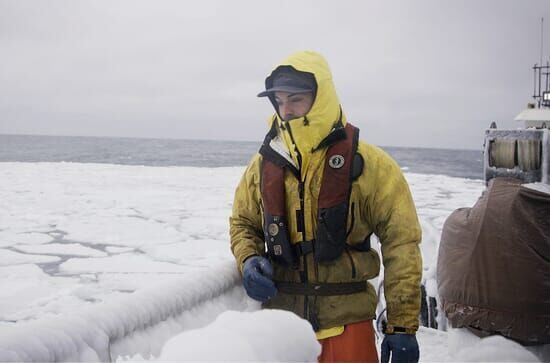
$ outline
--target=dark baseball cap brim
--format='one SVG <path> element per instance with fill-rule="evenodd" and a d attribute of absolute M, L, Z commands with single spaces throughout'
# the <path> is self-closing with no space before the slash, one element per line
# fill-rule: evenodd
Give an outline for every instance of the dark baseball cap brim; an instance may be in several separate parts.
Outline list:
<path fill-rule="evenodd" d="M 258 97 L 272 96 L 274 92 L 287 92 L 292 94 L 307 93 L 316 93 L 316 84 L 314 75 L 310 73 L 297 71 L 297 70 L 290 66 L 280 66 L 272 72 L 270 76 L 265 79 L 265 91 L 259 92 Z"/>
<path fill-rule="evenodd" d="M 276 92 L 287 92 L 292 94 L 307 93 L 313 92 L 313 90 L 311 89 L 301 88 L 289 86 L 276 86 L 264 91 L 259 93 L 256 97 L 263 97 L 268 96 Z"/>

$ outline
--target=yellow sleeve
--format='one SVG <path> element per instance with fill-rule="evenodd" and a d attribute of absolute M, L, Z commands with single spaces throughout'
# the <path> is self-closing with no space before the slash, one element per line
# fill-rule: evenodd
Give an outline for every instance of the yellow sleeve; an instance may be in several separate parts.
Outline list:
<path fill-rule="evenodd" d="M 414 333 L 418 328 L 418 317 L 420 310 L 421 295 L 420 284 L 422 273 L 422 260 L 419 245 L 421 238 L 421 229 L 418 219 L 415 206 L 407 183 L 398 165 L 393 159 L 380 149 L 373 147 L 372 157 L 366 159 L 366 177 L 371 189 L 369 193 L 372 197 L 368 203 L 370 217 L 375 233 L 380 239 L 384 269 L 384 289 L 387 306 L 388 330 L 392 330 L 395 326 L 405 328 L 407 333 Z"/>
<path fill-rule="evenodd" d="M 230 229 L 231 249 L 237 261 L 237 264 L 241 273 L 244 260 L 253 255 L 264 255 L 264 246 L 260 204 L 259 175 L 259 170 L 260 158 L 258 154 L 252 161 L 244 173 L 236 190 L 234 200 L 230 222 Z"/>

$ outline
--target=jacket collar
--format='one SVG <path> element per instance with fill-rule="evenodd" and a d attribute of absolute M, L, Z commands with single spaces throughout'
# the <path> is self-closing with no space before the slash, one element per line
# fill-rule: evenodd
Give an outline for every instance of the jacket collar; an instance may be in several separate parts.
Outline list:
<path fill-rule="evenodd" d="M 266 135 L 259 151 L 262 157 L 266 158 L 281 167 L 287 167 L 298 179 L 300 174 L 298 167 L 294 161 L 286 144 L 280 134 L 281 130 L 276 118 L 274 118 L 270 130 Z M 314 152 L 323 148 L 327 148 L 347 138 L 344 125 L 341 118 L 330 132 L 312 151 Z"/>

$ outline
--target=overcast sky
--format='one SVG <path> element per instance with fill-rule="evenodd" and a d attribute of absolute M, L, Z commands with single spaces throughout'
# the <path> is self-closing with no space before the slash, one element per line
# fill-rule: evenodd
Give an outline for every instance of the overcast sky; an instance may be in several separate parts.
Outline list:
<path fill-rule="evenodd" d="M 501 127 L 517 127 L 512 120 L 530 102 L 533 91 L 532 66 L 540 60 L 541 17 L 545 17 L 544 62 L 550 59 L 550 0 L 322 1 L 197 0 L 183 1 L 90 1 L 0 0 L 0 133 L 242 140 L 262 140 L 266 130 L 266 120 L 273 110 L 266 98 L 256 98 L 273 66 L 295 50 L 316 50 L 323 54 L 330 64 L 339 96 L 349 120 L 361 129 L 362 140 L 379 145 L 481 149 L 484 129 L 494 120 Z"/>

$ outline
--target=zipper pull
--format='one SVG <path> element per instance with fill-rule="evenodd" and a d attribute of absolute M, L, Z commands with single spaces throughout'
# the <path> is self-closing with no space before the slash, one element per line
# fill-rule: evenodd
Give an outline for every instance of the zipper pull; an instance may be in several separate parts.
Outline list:
<path fill-rule="evenodd" d="M 300 181 L 298 186 L 299 196 L 300 200 L 302 201 L 304 198 L 304 183 Z"/>

